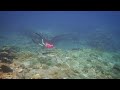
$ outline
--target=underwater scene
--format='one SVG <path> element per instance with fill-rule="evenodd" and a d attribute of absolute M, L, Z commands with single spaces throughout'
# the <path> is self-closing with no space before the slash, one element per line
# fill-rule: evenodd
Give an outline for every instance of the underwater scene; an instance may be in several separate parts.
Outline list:
<path fill-rule="evenodd" d="M 120 11 L 0 11 L 0 79 L 120 79 Z"/>

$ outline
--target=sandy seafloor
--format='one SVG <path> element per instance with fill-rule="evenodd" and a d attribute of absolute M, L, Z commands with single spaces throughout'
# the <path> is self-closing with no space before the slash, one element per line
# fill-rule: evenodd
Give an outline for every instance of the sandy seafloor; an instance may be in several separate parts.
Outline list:
<path fill-rule="evenodd" d="M 1 39 L 0 42 L 0 48 L 1 52 L 0 53 L 3 53 L 4 52 L 6 54 L 0 54 L 2 56 L 0 57 L 8 58 L 9 61 L 9 54 L 11 53 L 16 56 L 15 57 L 15 58 L 10 59 L 11 61 L 12 59 L 12 63 L 0 62 L 0 66 L 2 67 L 2 65 L 9 67 L 12 71 L 9 71 L 9 70 L 5 72 L 1 67 L 0 72 L 0 78 L 3 79 L 119 79 L 120 77 L 120 53 L 119 51 L 115 52 L 109 52 L 102 50 L 97 49 L 88 47 L 84 45 L 84 42 L 86 41 L 81 40 L 76 46 L 74 43 L 70 42 L 64 43 L 66 42 L 61 42 L 56 48 L 48 50 L 49 49 L 43 49 L 39 46 L 35 45 L 30 39 L 24 36 L 15 34 L 17 35 L 11 35 L 10 38 L 6 39 Z M 11 48 L 15 50 L 15 52 L 10 51 L 8 54 L 7 50 Z M 70 49 L 76 47 L 79 49 Z M 67 48 L 69 48 L 68 49 L 64 49 Z M 80 49 L 79 47 L 80 44 Z"/>

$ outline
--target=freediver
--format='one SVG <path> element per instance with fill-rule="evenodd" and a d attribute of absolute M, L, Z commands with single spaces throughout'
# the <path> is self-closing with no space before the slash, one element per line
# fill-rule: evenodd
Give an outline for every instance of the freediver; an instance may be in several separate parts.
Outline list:
<path fill-rule="evenodd" d="M 43 47 L 48 49 L 55 48 L 55 45 L 62 40 L 71 40 L 72 37 L 72 40 L 75 40 L 73 41 L 77 40 L 76 36 L 72 36 L 74 35 L 70 33 L 66 34 L 63 34 L 57 35 L 51 38 L 52 39 L 46 39 L 48 38 L 44 37 L 42 33 L 36 33 L 32 33 L 32 36 L 33 36 L 32 39 L 33 42 Z M 34 34 L 34 37 L 33 35 Z"/>
<path fill-rule="evenodd" d="M 43 47 L 49 49 L 54 48 L 54 47 L 53 43 L 52 43 L 44 37 L 43 36 L 40 32 L 40 34 L 36 33 L 33 34 L 35 34 L 39 37 L 35 39 L 31 39 L 34 40 L 32 41 Z M 37 39 L 38 39 L 38 40 L 37 41 Z"/>
<path fill-rule="evenodd" d="M 44 39 L 42 39 L 42 43 L 41 44 L 39 43 L 40 46 L 44 46 L 46 48 L 53 48 L 54 46 L 54 45 L 48 42 L 44 42 Z"/>

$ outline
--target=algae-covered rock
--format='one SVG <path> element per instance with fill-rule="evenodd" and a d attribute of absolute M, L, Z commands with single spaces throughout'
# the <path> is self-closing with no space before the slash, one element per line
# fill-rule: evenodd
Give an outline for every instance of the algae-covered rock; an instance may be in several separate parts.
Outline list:
<path fill-rule="evenodd" d="M 113 69 L 117 70 L 120 74 L 120 65 L 119 64 L 115 64 L 113 67 Z"/>
<path fill-rule="evenodd" d="M 1 68 L 0 71 L 2 71 L 4 73 L 13 72 L 13 70 L 9 67 L 5 65 L 2 65 L 0 68 Z"/>
<path fill-rule="evenodd" d="M 14 61 L 12 60 L 16 58 L 16 52 L 17 52 L 15 48 L 13 47 L 7 46 L 5 46 L 1 48 L 0 51 L 0 61 L 6 63 L 12 63 Z"/>

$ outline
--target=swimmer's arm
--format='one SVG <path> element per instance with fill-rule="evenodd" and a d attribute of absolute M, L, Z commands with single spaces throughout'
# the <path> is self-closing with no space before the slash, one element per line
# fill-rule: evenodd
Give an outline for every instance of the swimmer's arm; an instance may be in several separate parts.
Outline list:
<path fill-rule="evenodd" d="M 42 44 L 39 43 L 40 46 L 44 46 L 45 44 L 42 38 Z"/>
<path fill-rule="evenodd" d="M 43 40 L 42 38 L 42 44 L 45 45 L 44 41 Z"/>

